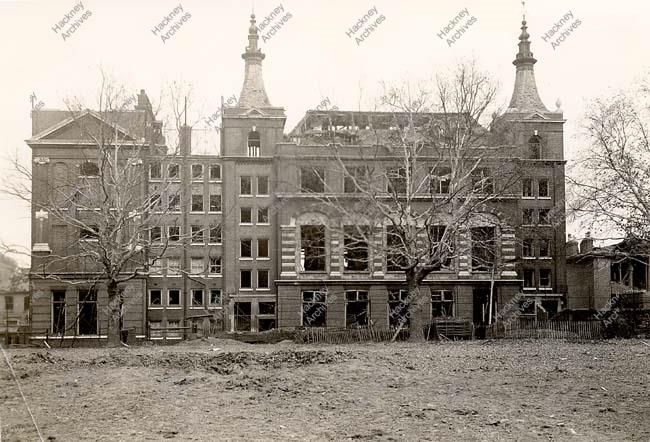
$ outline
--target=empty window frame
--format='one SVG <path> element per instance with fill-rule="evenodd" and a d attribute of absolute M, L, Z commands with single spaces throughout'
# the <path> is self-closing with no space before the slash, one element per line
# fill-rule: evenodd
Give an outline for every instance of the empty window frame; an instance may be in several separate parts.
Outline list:
<path fill-rule="evenodd" d="M 191 196 L 191 211 L 194 212 L 203 212 L 204 210 L 204 197 L 202 193 L 193 193 Z"/>
<path fill-rule="evenodd" d="M 348 271 L 367 271 L 369 268 L 369 260 L 368 237 L 370 233 L 370 229 L 365 226 L 344 226 L 344 269 Z"/>
<path fill-rule="evenodd" d="M 346 328 L 357 327 L 367 327 L 370 315 L 370 305 L 368 291 L 362 290 L 348 290 L 346 293 Z"/>
<path fill-rule="evenodd" d="M 250 176 L 241 176 L 240 179 L 240 195 L 247 196 L 253 195 L 252 194 L 252 177 Z"/>
<path fill-rule="evenodd" d="M 549 180 L 545 178 L 543 178 L 538 180 L 538 196 L 541 198 L 545 198 L 550 197 L 549 184 Z"/>
<path fill-rule="evenodd" d="M 168 240 L 171 242 L 178 242 L 180 239 L 180 227 L 178 226 L 168 226 Z"/>
<path fill-rule="evenodd" d="M 209 274 L 212 275 L 220 275 L 222 272 L 222 258 L 220 257 L 210 257 L 209 260 Z"/>
<path fill-rule="evenodd" d="M 218 226 L 210 226 L 209 231 L 209 243 L 212 244 L 220 244 L 222 241 L 222 232 L 221 225 L 216 225 Z"/>
<path fill-rule="evenodd" d="M 301 245 L 301 267 L 303 271 L 325 271 L 326 267 L 325 227 L 324 225 L 300 225 Z"/>
<path fill-rule="evenodd" d="M 257 287 L 261 289 L 267 289 L 270 287 L 269 284 L 269 271 L 265 269 L 261 269 L 257 271 Z"/>
<path fill-rule="evenodd" d="M 260 258 L 268 258 L 269 256 L 269 239 L 259 238 L 257 240 L 257 257 Z"/>
<path fill-rule="evenodd" d="M 152 307 L 161 307 L 162 305 L 162 290 L 158 289 L 153 289 L 149 291 L 149 306 Z"/>
<path fill-rule="evenodd" d="M 402 329 L 408 328 L 410 324 L 409 305 L 410 299 L 408 290 L 404 289 L 390 289 L 388 292 L 389 323 L 390 328 L 397 328 L 402 327 Z"/>
<path fill-rule="evenodd" d="M 202 289 L 192 289 L 191 292 L 191 307 L 195 308 L 202 307 L 203 307 L 204 303 L 204 290 Z"/>
<path fill-rule="evenodd" d="M 251 289 L 252 287 L 252 271 L 248 269 L 244 270 L 240 270 L 240 288 L 245 289 Z"/>
<path fill-rule="evenodd" d="M 533 188 L 533 180 L 529 178 L 526 178 L 522 180 L 522 193 L 523 197 L 531 198 L 534 197 Z"/>
<path fill-rule="evenodd" d="M 172 163 L 168 165 L 168 178 L 171 180 L 180 180 L 180 165 L 173 163 Z"/>
<path fill-rule="evenodd" d="M 205 240 L 204 235 L 204 230 L 203 226 L 196 225 L 192 225 L 191 228 L 191 243 L 194 244 L 203 244 Z"/>
<path fill-rule="evenodd" d="M 495 227 L 491 226 L 474 227 L 470 229 L 472 245 L 472 271 L 489 271 L 495 266 L 497 255 Z"/>
<path fill-rule="evenodd" d="M 325 169 L 321 167 L 302 167 L 300 176 L 301 192 L 310 193 L 323 193 L 325 190 Z"/>
<path fill-rule="evenodd" d="M 269 216 L 268 207 L 258 207 L 257 210 L 257 224 L 268 224 L 269 222 Z"/>
<path fill-rule="evenodd" d="M 63 290 L 52 290 L 52 334 L 57 335 L 61 335 L 65 333 L 66 319 L 66 292 Z"/>
<path fill-rule="evenodd" d="M 222 293 L 221 289 L 213 288 L 214 289 L 210 289 L 210 292 L 209 305 L 214 307 L 215 306 L 221 306 L 222 302 Z"/>
<path fill-rule="evenodd" d="M 439 167 L 440 168 L 432 168 L 430 171 L 430 189 L 431 193 L 436 194 L 448 194 L 450 190 L 451 170 L 452 169 Z"/>
<path fill-rule="evenodd" d="M 79 290 L 78 317 L 78 325 L 79 335 L 97 335 L 97 292 L 93 289 L 88 290 Z"/>
<path fill-rule="evenodd" d="M 302 325 L 306 327 L 326 327 L 327 321 L 327 293 L 323 291 L 302 291 Z"/>
<path fill-rule="evenodd" d="M 217 164 L 213 164 L 209 166 L 210 168 L 209 177 L 210 181 L 217 181 L 221 180 L 221 166 Z"/>
<path fill-rule="evenodd" d="M 222 198 L 220 194 L 210 194 L 209 197 L 209 211 L 217 213 L 222 211 Z"/>
<path fill-rule="evenodd" d="M 179 289 L 169 289 L 168 292 L 168 306 L 173 307 L 180 307 L 181 305 L 181 290 Z"/>
<path fill-rule="evenodd" d="M 367 190 L 369 186 L 369 177 L 370 173 L 367 167 L 350 167 L 345 169 L 344 176 L 344 193 L 357 193 L 362 192 Z"/>
<path fill-rule="evenodd" d="M 241 239 L 240 242 L 240 257 L 243 258 L 252 258 L 252 240 L 250 239 Z"/>
<path fill-rule="evenodd" d="M 252 224 L 252 209 L 249 207 L 244 207 L 240 208 L 240 224 Z"/>
<path fill-rule="evenodd" d="M 450 317 L 454 316 L 454 293 L 452 290 L 436 289 L 431 289 L 431 315 L 433 318 L 440 317 Z"/>
<path fill-rule="evenodd" d="M 407 189 L 407 179 L 406 168 L 396 168 L 387 170 L 386 174 L 388 183 L 387 189 L 389 193 L 398 194 L 405 194 Z"/>
<path fill-rule="evenodd" d="M 192 164 L 191 168 L 192 178 L 194 180 L 195 180 L 199 181 L 203 179 L 204 173 L 204 166 L 201 164 Z"/>

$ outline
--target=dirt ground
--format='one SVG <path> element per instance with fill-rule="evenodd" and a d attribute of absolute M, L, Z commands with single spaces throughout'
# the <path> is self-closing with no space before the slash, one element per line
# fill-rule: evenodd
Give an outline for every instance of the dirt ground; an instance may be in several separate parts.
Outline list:
<path fill-rule="evenodd" d="M 416 344 L 405 343 L 334 346 L 312 346 L 292 344 L 254 345 L 225 340 L 194 341 L 170 347 L 141 347 L 114 349 L 5 349 L 44 439 L 63 441 L 94 440 L 286 440 L 309 441 L 332 440 L 425 440 L 436 441 L 557 440 L 588 441 L 650 440 L 650 345 L 639 340 L 574 343 L 558 341 L 484 341 Z M 38 441 L 38 435 L 3 356 L 0 362 L 0 409 L 2 441 Z"/>

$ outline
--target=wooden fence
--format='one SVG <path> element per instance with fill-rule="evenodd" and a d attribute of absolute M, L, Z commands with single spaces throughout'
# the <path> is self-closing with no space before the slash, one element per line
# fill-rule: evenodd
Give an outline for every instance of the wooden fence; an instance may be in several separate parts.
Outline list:
<path fill-rule="evenodd" d="M 486 338 L 499 339 L 497 338 L 516 339 L 586 339 L 591 340 L 603 338 L 603 324 L 599 321 L 553 321 L 515 320 L 511 322 L 504 322 L 487 326 L 486 333 Z"/>
<path fill-rule="evenodd" d="M 296 332 L 295 341 L 301 343 L 345 344 L 364 342 L 381 342 L 390 341 L 396 333 L 396 330 L 388 329 L 365 328 L 345 329 L 319 328 L 306 328 Z M 401 330 L 395 340 L 404 340 L 407 336 L 407 331 Z"/>

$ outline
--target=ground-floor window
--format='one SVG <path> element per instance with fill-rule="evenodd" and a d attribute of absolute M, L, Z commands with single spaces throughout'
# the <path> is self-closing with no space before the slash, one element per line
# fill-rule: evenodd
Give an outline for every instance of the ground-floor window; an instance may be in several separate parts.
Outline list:
<path fill-rule="evenodd" d="M 348 290 L 346 293 L 346 328 L 367 326 L 368 324 L 370 305 L 367 291 L 359 290 Z"/>
<path fill-rule="evenodd" d="M 234 310 L 235 328 L 236 331 L 251 331 L 251 302 L 236 302 L 234 306 Z"/>
<path fill-rule="evenodd" d="M 392 328 L 397 328 L 401 326 L 403 329 L 408 328 L 410 324 L 409 301 L 408 290 L 404 289 L 391 289 L 388 294 L 389 298 L 388 307 L 389 305 L 389 326 Z"/>
<path fill-rule="evenodd" d="M 149 291 L 149 306 L 152 307 L 161 307 L 162 305 L 162 291 L 159 289 L 153 289 Z"/>
<path fill-rule="evenodd" d="M 52 333 L 56 335 L 65 334 L 65 322 L 66 300 L 65 301 L 66 292 L 63 290 L 56 290 L 52 292 Z"/>
<path fill-rule="evenodd" d="M 222 300 L 222 296 L 221 289 L 210 289 L 210 298 L 209 305 L 212 306 L 221 306 Z"/>
<path fill-rule="evenodd" d="M 204 298 L 204 293 L 203 289 L 194 289 L 190 292 L 192 293 L 191 302 L 191 306 L 194 307 L 203 307 L 204 303 L 203 296 Z"/>
<path fill-rule="evenodd" d="M 276 328 L 275 314 L 276 310 L 275 309 L 276 305 L 275 302 L 259 302 L 258 315 L 258 330 L 263 331 L 270 330 Z"/>
<path fill-rule="evenodd" d="M 179 289 L 169 289 L 168 292 L 168 305 L 172 307 L 180 307 L 181 305 L 181 290 Z"/>
<path fill-rule="evenodd" d="M 78 325 L 79 335 L 97 335 L 97 292 L 94 290 L 79 290 L 78 317 Z"/>
<path fill-rule="evenodd" d="M 306 327 L 325 327 L 326 323 L 327 313 L 326 292 L 322 291 L 302 291 L 302 325 Z"/>
<path fill-rule="evenodd" d="M 431 298 L 432 318 L 441 317 L 449 317 L 454 316 L 453 308 L 454 304 L 453 291 L 451 290 L 440 290 L 432 289 L 431 292 Z"/>

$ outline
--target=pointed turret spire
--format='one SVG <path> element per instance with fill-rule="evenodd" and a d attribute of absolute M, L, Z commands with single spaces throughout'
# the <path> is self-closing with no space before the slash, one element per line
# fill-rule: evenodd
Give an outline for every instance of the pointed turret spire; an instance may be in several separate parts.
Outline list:
<path fill-rule="evenodd" d="M 519 50 L 513 63 L 516 67 L 516 76 L 514 90 L 512 98 L 509 107 L 513 111 L 523 112 L 532 111 L 549 112 L 538 95 L 534 72 L 534 65 L 537 61 L 533 56 L 531 49 L 531 44 L 527 30 L 527 23 L 524 16 L 522 21 L 521 34 L 519 37 Z"/>
<path fill-rule="evenodd" d="M 263 82 L 262 69 L 262 60 L 266 57 L 258 47 L 258 43 L 259 37 L 254 14 L 251 14 L 250 24 L 248 39 L 248 45 L 242 57 L 245 61 L 245 77 L 238 103 L 238 107 L 251 108 L 270 107 L 271 105 L 266 94 Z"/>

